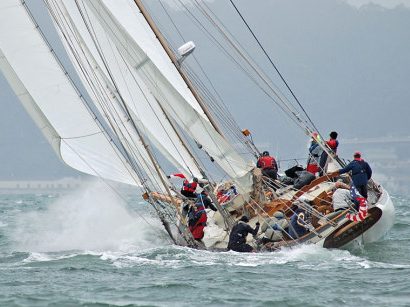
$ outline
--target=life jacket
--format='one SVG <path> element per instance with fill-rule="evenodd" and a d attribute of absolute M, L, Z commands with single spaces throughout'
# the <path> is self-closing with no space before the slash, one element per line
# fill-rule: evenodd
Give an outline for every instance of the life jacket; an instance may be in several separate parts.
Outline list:
<path fill-rule="evenodd" d="M 307 171 L 314 175 L 318 172 L 319 172 L 319 166 L 315 163 L 310 163 L 312 164 L 308 164 L 306 170 Z"/>
<path fill-rule="evenodd" d="M 337 148 L 339 144 L 338 140 L 334 139 L 331 139 L 326 142 L 330 149 L 334 150 L 332 151 L 336 153 Z"/>
<path fill-rule="evenodd" d="M 276 168 L 276 162 L 274 158 L 270 156 L 263 156 L 259 158 L 258 162 L 259 166 L 263 169 L 267 169 Z"/>
<path fill-rule="evenodd" d="M 183 183 L 183 190 L 189 192 L 194 193 L 197 187 L 197 183 L 195 182 L 190 183 L 188 180 L 184 180 Z"/>

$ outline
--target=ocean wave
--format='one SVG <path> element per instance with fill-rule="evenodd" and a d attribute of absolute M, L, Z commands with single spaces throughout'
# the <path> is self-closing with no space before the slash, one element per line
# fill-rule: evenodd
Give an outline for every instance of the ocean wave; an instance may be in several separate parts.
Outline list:
<path fill-rule="evenodd" d="M 58 260 L 72 258 L 77 256 L 80 255 L 76 253 L 70 254 L 60 254 L 60 255 L 49 253 L 43 253 L 31 252 L 33 253 L 29 253 L 28 257 L 22 260 L 22 263 L 26 263 L 43 262 L 55 261 Z"/>
<path fill-rule="evenodd" d="M 245 267 L 282 266 L 289 266 L 307 270 L 315 271 L 337 269 L 351 270 L 376 268 L 381 269 L 410 269 L 410 265 L 402 264 L 396 264 L 372 261 L 362 256 L 355 255 L 347 250 L 332 250 L 326 249 L 313 245 L 306 245 L 293 248 L 285 249 L 276 252 L 268 253 L 239 253 L 231 251 L 227 252 L 216 252 L 197 250 L 184 247 L 173 246 L 152 248 L 133 253 L 107 252 L 102 253 L 100 259 L 108 261 L 113 265 L 119 268 L 144 266 L 151 267 L 170 267 L 168 268 L 205 267 L 209 266 L 218 267 Z"/>

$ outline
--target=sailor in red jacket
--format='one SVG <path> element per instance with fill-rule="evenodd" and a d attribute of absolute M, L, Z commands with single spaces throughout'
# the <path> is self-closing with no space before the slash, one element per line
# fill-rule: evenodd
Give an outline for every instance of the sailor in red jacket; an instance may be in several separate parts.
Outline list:
<path fill-rule="evenodd" d="M 257 161 L 257 167 L 262 169 L 262 173 L 263 175 L 272 179 L 275 180 L 277 179 L 277 173 L 278 169 L 276 161 L 272 156 L 270 156 L 268 151 L 264 151 Z"/>
<path fill-rule="evenodd" d="M 331 150 L 332 150 L 334 154 L 336 154 L 339 143 L 337 139 L 338 135 L 338 133 L 334 131 L 332 131 L 329 136 L 330 136 L 330 138 L 326 143 Z"/>
<path fill-rule="evenodd" d="M 202 202 L 198 201 L 197 203 L 196 201 L 194 208 L 189 211 L 188 216 L 188 223 L 189 229 L 191 232 L 195 240 L 201 240 L 204 236 L 204 229 L 206 225 L 207 221 L 207 216 L 205 210 L 205 208 Z"/>
<path fill-rule="evenodd" d="M 194 177 L 192 182 L 189 182 L 186 178 L 184 174 L 180 173 L 176 173 L 166 177 L 170 178 L 174 178 L 176 177 L 184 179 L 183 184 L 181 191 L 181 194 L 187 197 L 194 198 L 198 197 L 197 196 L 197 194 L 195 192 L 198 185 L 198 179 L 195 177 Z"/>

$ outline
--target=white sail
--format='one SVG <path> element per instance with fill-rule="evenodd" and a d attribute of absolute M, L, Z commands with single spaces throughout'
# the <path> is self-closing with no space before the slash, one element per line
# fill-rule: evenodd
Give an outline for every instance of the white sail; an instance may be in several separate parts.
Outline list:
<path fill-rule="evenodd" d="M 123 59 L 109 38 L 98 23 L 93 19 L 93 15 L 87 14 L 86 24 L 92 27 L 93 38 L 92 38 L 80 13 L 83 8 L 80 4 L 79 6 L 74 2 L 64 2 L 60 0 L 53 3 L 58 3 L 58 11 L 65 15 L 60 21 L 66 23 L 69 29 L 74 30 L 70 33 L 65 34 L 71 37 L 74 44 L 77 39 L 89 50 L 97 64 L 99 70 L 103 71 L 107 78 L 112 77 L 115 82 L 116 89 L 118 89 L 124 101 L 130 109 L 134 121 L 137 126 L 163 155 L 181 172 L 189 176 L 202 177 L 201 173 L 194 159 L 182 142 L 167 118 L 157 101 L 133 69 Z M 95 42 L 98 42 L 98 51 L 97 49 Z M 109 66 L 109 71 L 107 70 L 105 65 Z"/>
<path fill-rule="evenodd" d="M 0 27 L 8 31 L 0 31 L 1 67 L 3 73 L 11 86 L 40 127 L 46 127 L 46 136 L 51 140 L 55 148 L 59 147 L 60 156 L 69 166 L 86 173 L 108 179 L 135 185 L 140 184 L 137 176 L 126 163 L 123 157 L 96 122 L 55 57 L 39 32 L 23 4 L 18 0 L 1 0 L 0 5 Z M 62 141 L 57 141 L 57 137 Z"/>
<path fill-rule="evenodd" d="M 75 25 L 68 21 L 69 16 L 61 12 L 66 10 L 61 2 L 58 8 L 53 0 L 53 3 L 48 2 L 50 11 L 61 38 L 63 44 L 71 61 L 78 73 L 83 85 L 93 100 L 93 106 L 105 121 L 106 126 L 110 128 L 123 148 L 125 153 L 134 164 L 135 168 L 138 172 L 140 179 L 145 181 L 147 187 L 163 192 L 165 192 L 165 188 L 162 182 L 166 180 L 166 176 L 160 170 L 155 160 L 151 159 L 141 135 L 130 120 L 130 116 L 124 107 L 116 89 L 106 74 L 103 73 L 103 68 L 97 62 L 75 29 Z"/>
<path fill-rule="evenodd" d="M 253 166 L 249 163 L 245 162 L 242 158 L 234 149 L 214 128 L 205 117 L 194 97 L 188 89 L 179 73 L 173 65 L 152 31 L 133 1 L 129 0 L 91 0 L 86 2 L 106 32 L 110 37 L 122 55 L 135 70 L 162 106 L 185 130 L 191 137 L 201 144 L 206 151 L 221 167 L 231 177 L 239 183 L 244 190 L 249 191 L 251 187 L 251 178 L 250 171 Z"/>

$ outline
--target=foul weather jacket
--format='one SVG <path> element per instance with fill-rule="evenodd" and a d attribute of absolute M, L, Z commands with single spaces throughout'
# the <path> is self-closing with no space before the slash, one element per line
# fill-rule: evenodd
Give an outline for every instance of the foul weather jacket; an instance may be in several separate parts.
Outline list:
<path fill-rule="evenodd" d="M 230 234 L 229 240 L 228 249 L 232 249 L 236 246 L 242 245 L 242 244 L 246 243 L 246 238 L 249 233 L 253 235 L 257 234 L 259 230 L 259 224 L 256 225 L 255 229 L 254 229 L 249 225 L 243 221 L 239 221 L 238 223 L 234 225 Z"/>
<path fill-rule="evenodd" d="M 197 209 L 197 211 L 190 212 L 189 217 L 189 222 L 188 220 L 189 225 L 189 229 L 193 235 L 194 239 L 199 240 L 203 238 L 204 236 L 204 229 L 206 225 L 207 220 L 207 216 L 204 207 L 201 207 Z"/>
<path fill-rule="evenodd" d="M 368 180 L 370 179 L 372 175 L 372 171 L 368 163 L 366 162 L 362 159 L 356 159 L 352 161 L 347 165 L 347 166 L 342 169 L 339 170 L 339 174 L 343 174 L 348 172 L 351 171 L 352 173 L 352 179 L 353 183 L 356 187 L 363 186 L 367 185 Z"/>

